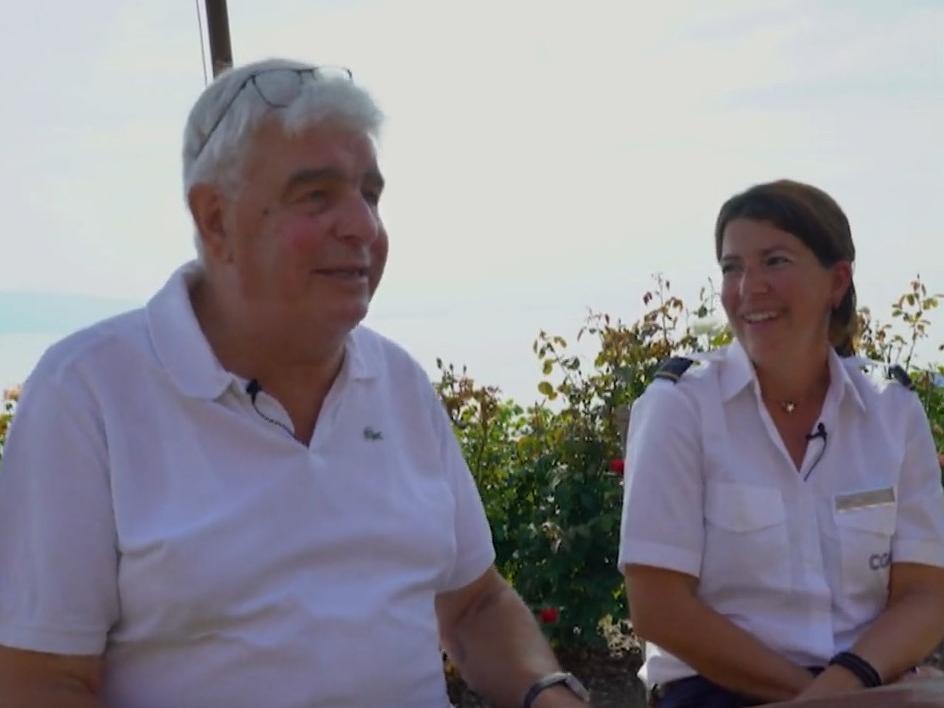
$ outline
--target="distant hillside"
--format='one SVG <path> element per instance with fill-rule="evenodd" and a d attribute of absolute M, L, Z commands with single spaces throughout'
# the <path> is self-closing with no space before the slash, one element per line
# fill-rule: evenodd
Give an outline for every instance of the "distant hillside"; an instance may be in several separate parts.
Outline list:
<path fill-rule="evenodd" d="M 126 310 L 141 306 L 142 303 L 129 300 L 78 295 L 43 293 L 9 292 L 0 292 L 0 335 L 48 332 L 66 332 L 83 327 Z"/>

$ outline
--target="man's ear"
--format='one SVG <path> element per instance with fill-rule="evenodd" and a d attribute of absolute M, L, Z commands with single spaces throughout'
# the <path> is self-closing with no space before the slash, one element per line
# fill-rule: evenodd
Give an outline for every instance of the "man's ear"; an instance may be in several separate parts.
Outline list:
<path fill-rule="evenodd" d="M 224 210 L 226 206 L 226 200 L 218 188 L 209 184 L 199 183 L 190 188 L 188 195 L 188 203 L 202 246 L 204 257 L 221 262 L 231 262 L 233 257 L 231 239 L 227 238 L 224 222 Z"/>
<path fill-rule="evenodd" d="M 852 284 L 852 264 L 848 261 L 844 260 L 840 260 L 832 266 L 832 304 L 833 310 L 839 306 Z"/>

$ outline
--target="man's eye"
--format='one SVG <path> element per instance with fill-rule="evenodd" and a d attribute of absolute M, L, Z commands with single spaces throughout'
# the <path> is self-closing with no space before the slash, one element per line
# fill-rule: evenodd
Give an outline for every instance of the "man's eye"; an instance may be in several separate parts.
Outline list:
<path fill-rule="evenodd" d="M 767 265 L 772 266 L 776 266 L 788 263 L 789 261 L 788 259 L 782 256 L 772 256 L 767 259 Z"/>
<path fill-rule="evenodd" d="M 327 198 L 327 192 L 324 190 L 312 190 L 304 194 L 304 201 L 322 201 Z"/>
<path fill-rule="evenodd" d="M 379 204 L 381 193 L 377 190 L 364 190 L 363 195 L 366 201 L 372 205 L 376 205 Z"/>
<path fill-rule="evenodd" d="M 736 272 L 737 266 L 730 263 L 726 263 L 721 266 L 721 271 L 724 276 L 730 273 Z"/>

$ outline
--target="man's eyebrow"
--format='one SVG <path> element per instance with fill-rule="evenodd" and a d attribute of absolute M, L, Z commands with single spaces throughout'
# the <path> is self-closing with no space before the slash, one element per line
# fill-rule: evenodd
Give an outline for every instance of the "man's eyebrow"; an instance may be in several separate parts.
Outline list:
<path fill-rule="evenodd" d="M 316 182 L 331 181 L 342 181 L 347 178 L 341 171 L 333 167 L 326 167 L 322 168 L 307 168 L 299 170 L 292 174 L 287 181 L 282 193 L 283 198 L 287 196 L 293 191 L 302 186 Z M 379 171 L 371 170 L 365 174 L 364 180 L 379 190 L 383 189 L 385 181 Z"/>
<path fill-rule="evenodd" d="M 330 180 L 341 180 L 343 176 L 340 171 L 332 167 L 326 167 L 324 168 L 307 168 L 299 170 L 292 174 L 288 179 L 282 192 L 282 196 L 285 197 L 300 186 L 314 182 Z"/>

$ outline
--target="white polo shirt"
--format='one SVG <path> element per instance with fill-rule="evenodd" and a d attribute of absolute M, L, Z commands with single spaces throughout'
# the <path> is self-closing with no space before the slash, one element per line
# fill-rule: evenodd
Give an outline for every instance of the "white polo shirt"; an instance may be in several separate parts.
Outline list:
<path fill-rule="evenodd" d="M 0 645 L 63 654 L 105 654 L 104 705 L 120 708 L 447 707 L 434 604 L 436 594 L 469 584 L 489 568 L 495 556 L 480 499 L 442 408 L 423 370 L 395 344 L 360 326 L 349 335 L 343 367 L 325 402 L 309 447 L 254 411 L 243 382 L 220 367 L 198 325 L 187 296 L 194 265 L 180 269 L 144 309 L 123 315 L 71 336 L 48 351 L 26 383 L 0 470 Z M 256 401 L 267 416 L 292 424 L 278 402 L 262 392 Z"/>
<path fill-rule="evenodd" d="M 827 440 L 811 440 L 799 474 L 761 400 L 754 368 L 737 342 L 690 367 L 677 384 L 657 379 L 634 405 L 630 423 L 619 566 L 634 563 L 667 568 L 698 577 L 698 596 L 708 605 L 792 661 L 804 666 L 823 665 L 838 651 L 848 649 L 885 606 L 891 560 L 944 566 L 944 498 L 939 465 L 927 418 L 916 394 L 898 383 L 874 378 L 861 370 L 862 361 L 830 355 L 830 384 L 819 421 L 827 432 Z M 650 642 L 640 676 L 650 685 L 692 675 L 696 671 Z"/>

